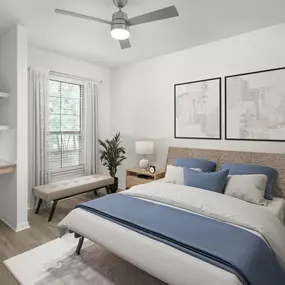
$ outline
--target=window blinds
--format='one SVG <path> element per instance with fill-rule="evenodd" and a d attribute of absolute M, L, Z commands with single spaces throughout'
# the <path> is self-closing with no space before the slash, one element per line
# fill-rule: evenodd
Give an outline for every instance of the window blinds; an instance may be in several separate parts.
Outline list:
<path fill-rule="evenodd" d="M 49 142 L 48 151 L 48 166 L 51 180 L 56 180 L 83 175 L 84 174 L 83 135 L 83 86 L 79 84 L 74 84 L 67 82 L 54 80 L 50 80 L 49 85 L 48 108 L 49 106 L 48 137 L 47 141 Z"/>

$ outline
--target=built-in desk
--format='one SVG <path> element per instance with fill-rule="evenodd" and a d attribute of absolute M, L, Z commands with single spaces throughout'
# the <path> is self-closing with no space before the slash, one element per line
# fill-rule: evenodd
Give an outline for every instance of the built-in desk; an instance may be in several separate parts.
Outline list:
<path fill-rule="evenodd" d="M 0 175 L 3 174 L 13 173 L 15 170 L 16 164 L 4 161 L 0 159 Z"/>

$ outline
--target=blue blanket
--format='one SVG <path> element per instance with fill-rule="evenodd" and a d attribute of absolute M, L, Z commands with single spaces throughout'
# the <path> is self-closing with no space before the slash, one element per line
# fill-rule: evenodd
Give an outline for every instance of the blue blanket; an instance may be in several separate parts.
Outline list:
<path fill-rule="evenodd" d="M 237 227 L 215 220 L 181 210 L 120 194 L 114 194 L 78 205 L 77 207 L 90 212 L 161 242 L 166 244 L 236 275 L 243 285 L 285 285 L 285 275 L 274 254 L 264 241 L 256 235 Z"/>

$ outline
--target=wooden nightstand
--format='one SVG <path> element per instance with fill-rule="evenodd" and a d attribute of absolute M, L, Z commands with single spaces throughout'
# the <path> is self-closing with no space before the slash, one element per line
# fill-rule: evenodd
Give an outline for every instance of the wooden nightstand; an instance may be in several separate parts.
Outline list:
<path fill-rule="evenodd" d="M 164 178 L 165 174 L 165 172 L 163 171 L 157 171 L 153 174 L 152 174 L 148 171 L 142 171 L 141 169 L 137 168 L 129 168 L 131 169 L 126 169 L 126 189 L 128 189 L 136 185 L 148 183 L 152 181 Z"/>

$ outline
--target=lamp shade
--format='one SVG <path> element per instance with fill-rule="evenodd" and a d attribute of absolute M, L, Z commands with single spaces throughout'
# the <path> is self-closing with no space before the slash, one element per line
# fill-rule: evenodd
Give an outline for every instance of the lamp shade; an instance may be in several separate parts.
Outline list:
<path fill-rule="evenodd" d="M 154 143 L 151 141 L 139 141 L 135 143 L 135 150 L 137 154 L 145 155 L 149 154 L 153 154 L 154 150 Z"/>

